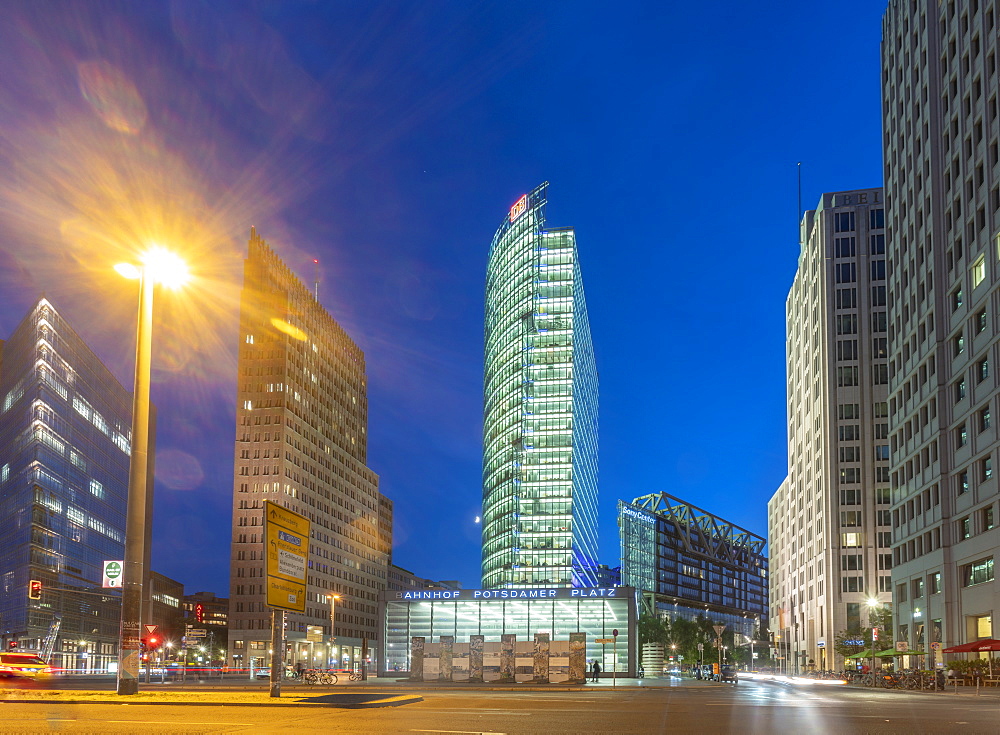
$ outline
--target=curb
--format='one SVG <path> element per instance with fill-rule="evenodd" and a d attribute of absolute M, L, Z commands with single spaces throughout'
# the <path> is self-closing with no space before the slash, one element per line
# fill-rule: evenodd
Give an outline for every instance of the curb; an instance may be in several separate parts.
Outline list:
<path fill-rule="evenodd" d="M 423 697 L 416 695 L 404 695 L 366 702 L 336 703 L 323 703 L 295 701 L 254 703 L 250 702 L 229 703 L 217 702 L 166 702 L 144 701 L 140 702 L 118 701 L 27 699 L 3 700 L 0 705 L 16 704 L 79 705 L 91 705 L 98 704 L 118 706 L 153 706 L 238 707 L 303 708 L 370 709 L 401 706 L 423 701 Z"/>

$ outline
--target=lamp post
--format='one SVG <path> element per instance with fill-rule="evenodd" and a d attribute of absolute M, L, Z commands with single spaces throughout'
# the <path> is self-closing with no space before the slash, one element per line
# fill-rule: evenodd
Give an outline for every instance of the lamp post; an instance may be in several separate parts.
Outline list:
<path fill-rule="evenodd" d="M 334 643 L 336 638 L 335 623 L 335 606 L 336 600 L 340 599 L 340 595 L 331 592 L 329 596 L 330 600 L 330 612 L 331 632 L 330 651 L 329 649 L 331 663 L 334 660 Z M 333 666 L 333 668 L 341 668 L 338 666 Z"/>
<path fill-rule="evenodd" d="M 117 684 L 117 695 L 137 694 L 140 665 L 140 633 L 145 563 L 149 423 L 152 314 L 154 286 L 156 282 L 177 286 L 186 279 L 186 268 L 177 256 L 155 247 L 146 254 L 141 265 L 121 264 L 115 266 L 115 270 L 124 277 L 139 280 L 139 306 L 137 324 L 135 377 L 134 382 L 128 494 L 126 521 Z"/>
<path fill-rule="evenodd" d="M 875 646 L 877 641 L 878 629 L 874 624 L 872 626 L 871 659 L 872 663 L 871 667 L 872 681 L 873 688 L 876 682 L 875 671 Z M 870 597 L 865 603 L 869 609 L 869 622 L 874 623 L 872 619 L 873 611 L 880 606 L 879 600 L 874 597 Z"/>

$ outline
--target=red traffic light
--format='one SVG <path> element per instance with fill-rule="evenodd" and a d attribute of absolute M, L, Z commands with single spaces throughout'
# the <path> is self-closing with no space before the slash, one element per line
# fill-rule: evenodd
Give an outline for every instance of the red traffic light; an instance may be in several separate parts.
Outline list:
<path fill-rule="evenodd" d="M 9 650 L 13 650 L 17 648 L 19 643 L 15 640 L 10 640 L 7 645 Z"/>
<path fill-rule="evenodd" d="M 29 591 L 28 595 L 30 599 L 40 599 L 42 590 L 42 580 L 29 580 Z"/>
<path fill-rule="evenodd" d="M 146 649 L 152 651 L 156 650 L 160 647 L 161 643 L 161 639 L 157 636 L 154 635 L 147 638 L 146 641 Z"/>

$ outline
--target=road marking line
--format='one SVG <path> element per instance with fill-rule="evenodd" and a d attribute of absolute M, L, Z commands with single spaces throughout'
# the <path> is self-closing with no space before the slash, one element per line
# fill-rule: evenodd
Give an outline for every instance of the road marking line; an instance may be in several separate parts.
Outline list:
<path fill-rule="evenodd" d="M 178 724 L 176 720 L 166 721 L 129 720 L 95 720 L 110 723 L 148 724 Z M 247 722 L 185 722 L 181 724 L 204 725 L 223 725 L 234 726 L 245 725 Z"/>
<path fill-rule="evenodd" d="M 443 733 L 450 733 L 464 735 L 506 735 L 506 733 L 494 733 L 496 732 L 487 733 L 480 731 L 461 731 L 439 730 L 415 729 L 409 732 Z"/>
<path fill-rule="evenodd" d="M 469 709 L 422 709 L 421 712 L 429 713 L 448 714 L 484 714 L 510 716 L 534 716 L 534 712 L 513 711 L 501 710 L 487 710 L 480 708 L 471 708 Z"/>

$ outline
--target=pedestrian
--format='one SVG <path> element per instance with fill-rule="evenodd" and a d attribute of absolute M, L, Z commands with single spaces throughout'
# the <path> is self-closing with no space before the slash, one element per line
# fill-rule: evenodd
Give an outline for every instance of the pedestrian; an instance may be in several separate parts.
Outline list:
<path fill-rule="evenodd" d="M 298 661 L 295 666 L 295 674 L 296 678 L 301 678 L 302 674 L 303 674 L 304 666 L 302 662 Z"/>
<path fill-rule="evenodd" d="M 598 682 L 599 676 L 601 672 L 601 667 L 598 661 L 595 659 L 592 665 L 592 682 Z"/>

